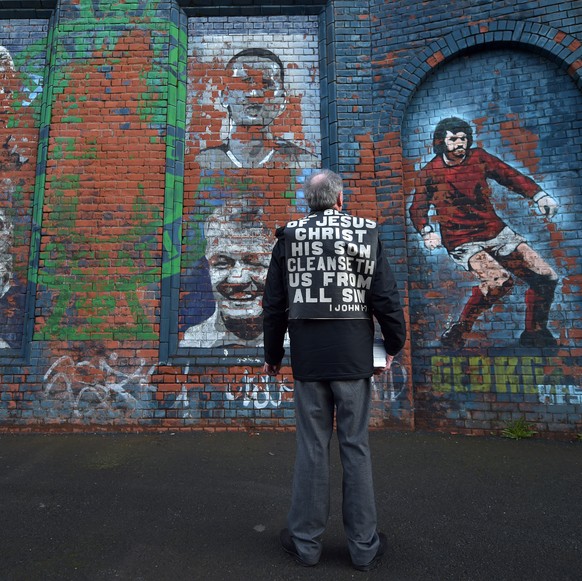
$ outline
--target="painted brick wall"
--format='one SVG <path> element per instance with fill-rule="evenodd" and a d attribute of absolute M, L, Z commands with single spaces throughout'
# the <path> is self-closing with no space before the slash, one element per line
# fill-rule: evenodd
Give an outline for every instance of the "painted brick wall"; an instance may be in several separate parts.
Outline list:
<path fill-rule="evenodd" d="M 580 216 L 582 17 L 575 2 L 382 2 L 375 0 L 312 2 L 293 6 L 263 2 L 211 2 L 193 9 L 173 1 L 60 1 L 50 20 L 0 19 L 2 98 L 2 228 L 0 238 L 2 348 L 0 352 L 0 430 L 292 429 L 294 423 L 292 374 L 288 364 L 279 378 L 262 377 L 261 294 L 275 228 L 306 212 L 301 186 L 307 174 L 322 166 L 341 172 L 345 180 L 348 211 L 376 219 L 410 319 L 410 340 L 389 374 L 374 379 L 373 426 L 405 429 L 423 428 L 479 434 L 496 433 L 514 419 L 525 418 L 543 435 L 571 436 L 582 431 L 582 388 L 579 377 L 580 236 L 576 227 Z M 468 270 L 452 260 L 455 248 L 426 248 L 419 220 L 426 220 L 436 232 L 448 236 L 436 203 L 418 209 L 428 179 L 432 188 L 433 133 L 440 119 L 461 118 L 473 134 L 472 144 L 541 189 L 560 206 L 555 216 L 542 216 L 533 192 L 516 191 L 495 172 L 478 181 L 496 213 L 536 255 L 512 256 L 509 274 L 495 277 L 495 267 Z M 453 343 L 441 337 L 458 320 L 475 286 L 494 296 L 509 277 L 515 284 L 484 309 Z M 461 204 L 470 222 L 483 209 L 474 202 Z M 553 337 L 540 344 L 539 324 Z M 443 182 L 436 185 L 437 195 L 450 195 Z M 521 338 L 527 323 L 538 332 Z M 245 107 L 245 98 L 264 106 Z"/>
<path fill-rule="evenodd" d="M 391 198 L 401 191 L 406 227 L 407 286 L 410 305 L 412 372 L 416 427 L 483 434 L 493 433 L 517 418 L 531 422 L 540 433 L 568 433 L 580 425 L 579 296 L 580 268 L 580 240 L 576 225 L 580 212 L 580 175 L 581 139 L 579 130 L 580 92 L 580 14 L 575 2 L 482 3 L 458 2 L 446 7 L 433 4 L 394 2 L 389 6 L 377 2 L 378 18 L 373 45 L 377 103 L 382 117 L 377 134 L 380 190 Z M 482 195 L 493 201 L 493 212 L 535 251 L 534 270 L 544 275 L 537 280 L 513 254 L 511 261 L 497 255 L 507 268 L 500 271 L 490 265 L 480 273 L 453 261 L 455 245 L 426 248 L 421 229 L 425 223 L 444 236 L 463 230 L 462 210 L 471 221 L 484 208 Z M 544 216 L 531 196 L 483 167 L 474 174 L 483 178 L 478 190 L 448 175 L 444 182 L 433 172 L 435 153 L 433 139 L 439 121 L 453 117 L 464 120 L 473 134 L 474 147 L 486 151 L 533 182 L 560 205 L 555 217 Z M 543 294 L 544 281 L 556 291 L 548 291 L 545 303 L 551 303 L 547 324 L 551 339 L 530 345 L 522 334 L 541 311 L 531 307 L 532 288 Z M 460 341 L 445 336 L 455 323 L 463 325 Z M 427 184 L 430 191 L 439 190 L 427 208 L 423 209 Z M 401 36 L 384 34 L 397 23 L 404 24 Z M 490 301 L 478 299 L 481 288 L 492 292 Z M 508 281 L 500 292 L 499 284 Z"/>

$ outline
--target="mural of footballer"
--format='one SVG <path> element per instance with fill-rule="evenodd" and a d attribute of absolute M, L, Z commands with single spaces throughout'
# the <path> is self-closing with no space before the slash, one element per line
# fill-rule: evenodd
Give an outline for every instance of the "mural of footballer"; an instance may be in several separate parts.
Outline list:
<path fill-rule="evenodd" d="M 512 274 L 525 282 L 529 287 L 525 294 L 525 328 L 520 337 L 520 345 L 527 347 L 556 347 L 558 342 L 546 326 L 558 279 L 556 272 L 527 244 L 525 239 L 507 226 L 497 214 L 491 200 L 491 190 L 487 180 L 491 179 L 512 191 L 536 202 L 541 213 L 550 219 L 558 211 L 558 204 L 531 179 L 481 148 L 472 148 L 473 134 L 471 126 L 465 121 L 456 117 L 442 119 L 436 126 L 433 137 L 433 149 L 435 156 L 417 173 L 414 197 L 410 210 L 410 217 L 415 228 L 422 236 L 425 247 L 430 251 L 443 245 L 455 263 L 475 274 L 479 281 L 465 305 L 459 319 L 441 334 L 442 346 L 459 349 L 465 345 L 466 337 L 481 314 L 498 302 L 511 291 L 514 283 Z M 438 233 L 430 222 L 439 225 Z"/>

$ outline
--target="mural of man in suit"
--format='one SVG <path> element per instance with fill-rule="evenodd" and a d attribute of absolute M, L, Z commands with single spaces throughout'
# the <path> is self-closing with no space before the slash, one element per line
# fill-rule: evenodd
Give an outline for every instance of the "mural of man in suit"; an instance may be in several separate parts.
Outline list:
<path fill-rule="evenodd" d="M 280 58 L 271 51 L 263 48 L 249 48 L 236 53 L 226 64 L 224 86 L 221 92 L 220 103 L 228 112 L 229 131 L 227 139 L 219 146 L 203 149 L 197 157 L 197 161 L 202 168 L 226 169 L 231 168 L 293 167 L 316 167 L 317 157 L 289 140 L 273 135 L 271 125 L 287 107 L 287 93 L 285 87 L 285 69 Z"/>

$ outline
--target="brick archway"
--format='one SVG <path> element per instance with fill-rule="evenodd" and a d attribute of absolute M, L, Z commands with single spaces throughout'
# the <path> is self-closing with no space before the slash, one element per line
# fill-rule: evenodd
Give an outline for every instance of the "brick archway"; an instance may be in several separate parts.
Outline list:
<path fill-rule="evenodd" d="M 568 73 L 578 88 L 582 91 L 582 40 L 555 28 L 532 22 L 502 20 L 457 29 L 451 33 L 431 43 L 414 58 L 407 65 L 399 76 L 399 81 L 389 92 L 386 101 L 395 103 L 395 121 L 399 125 L 410 101 L 416 90 L 433 70 L 449 60 L 472 51 L 498 47 L 510 48 L 515 47 L 538 53 L 551 60 Z"/>

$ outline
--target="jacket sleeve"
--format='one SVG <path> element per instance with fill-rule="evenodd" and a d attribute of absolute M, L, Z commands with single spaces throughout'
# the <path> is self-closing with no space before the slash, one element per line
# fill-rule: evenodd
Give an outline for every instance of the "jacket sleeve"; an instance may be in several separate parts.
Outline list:
<path fill-rule="evenodd" d="M 372 312 L 379 324 L 384 340 L 385 351 L 390 355 L 395 355 L 403 348 L 406 338 L 406 327 L 403 310 L 400 302 L 400 298 L 395 278 L 384 254 L 381 241 L 378 245 L 376 268 L 372 284 Z"/>
<path fill-rule="evenodd" d="M 284 342 L 288 319 L 288 304 L 284 247 L 284 240 L 280 237 L 273 250 L 267 276 L 263 298 L 263 321 L 265 362 L 274 365 L 279 364 L 285 355 Z"/>

